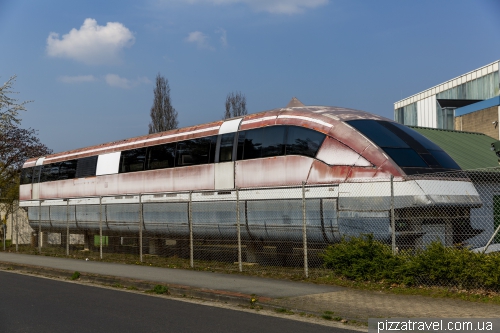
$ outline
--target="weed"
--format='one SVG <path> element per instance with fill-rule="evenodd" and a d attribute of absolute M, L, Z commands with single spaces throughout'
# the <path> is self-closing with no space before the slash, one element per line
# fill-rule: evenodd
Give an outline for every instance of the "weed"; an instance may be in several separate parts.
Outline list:
<path fill-rule="evenodd" d="M 332 316 L 328 314 L 322 314 L 322 315 L 321 317 L 326 320 L 332 320 Z"/>
<path fill-rule="evenodd" d="M 168 294 L 168 287 L 161 285 L 156 285 L 153 290 L 154 293 L 159 294 Z"/>
<path fill-rule="evenodd" d="M 72 275 L 70 279 L 72 280 L 76 280 L 80 278 L 81 274 L 79 273 L 81 272 L 75 271 Z"/>
<path fill-rule="evenodd" d="M 291 315 L 295 313 L 285 308 L 278 308 L 274 310 L 276 311 L 275 312 L 284 314 Z"/>
<path fill-rule="evenodd" d="M 127 286 L 127 288 L 125 289 L 130 290 L 138 290 L 138 288 L 134 286 Z"/>

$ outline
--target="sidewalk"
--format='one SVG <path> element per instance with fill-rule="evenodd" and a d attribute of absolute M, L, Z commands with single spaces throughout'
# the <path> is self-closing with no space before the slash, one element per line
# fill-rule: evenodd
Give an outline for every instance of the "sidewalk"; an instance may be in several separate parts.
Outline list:
<path fill-rule="evenodd" d="M 332 286 L 245 276 L 197 271 L 97 262 L 63 258 L 7 253 L 0 253 L 0 269 L 12 269 L 16 271 L 31 272 L 43 275 L 68 278 L 75 270 L 82 274 L 81 279 L 106 284 L 132 285 L 145 288 L 157 284 L 166 284 L 173 294 L 185 295 L 207 299 L 250 305 L 250 300 L 255 294 L 260 305 L 286 308 L 295 312 L 313 313 L 321 316 L 324 311 L 332 311 L 335 316 L 365 322 L 374 317 L 453 318 L 475 317 L 480 318 L 497 318 L 500 314 L 500 305 L 467 302 L 459 300 L 416 296 L 397 295 Z"/>

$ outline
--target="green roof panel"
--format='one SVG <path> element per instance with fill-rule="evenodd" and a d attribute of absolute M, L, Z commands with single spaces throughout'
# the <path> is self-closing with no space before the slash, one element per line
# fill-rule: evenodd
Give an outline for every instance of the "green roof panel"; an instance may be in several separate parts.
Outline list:
<path fill-rule="evenodd" d="M 430 128 L 409 126 L 435 143 L 439 146 L 455 160 L 463 170 L 468 170 L 484 168 L 499 167 L 498 158 L 491 149 L 491 143 L 496 142 L 497 140 L 482 133 L 478 133 Z"/>

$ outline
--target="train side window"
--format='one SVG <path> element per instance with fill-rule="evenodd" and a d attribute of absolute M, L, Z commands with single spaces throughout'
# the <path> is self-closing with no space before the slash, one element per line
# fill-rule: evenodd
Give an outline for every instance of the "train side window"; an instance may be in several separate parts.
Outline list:
<path fill-rule="evenodd" d="M 32 182 L 33 172 L 34 168 L 32 167 L 28 167 L 30 168 L 23 168 L 21 172 L 20 179 L 20 185 L 29 184 L 33 183 Z"/>
<path fill-rule="evenodd" d="M 406 143 L 394 133 L 384 126 L 378 122 L 373 120 L 367 119 L 361 120 L 354 120 L 346 122 L 353 127 L 366 136 L 377 145 L 381 147 L 396 148 L 409 148 L 409 145 Z"/>
<path fill-rule="evenodd" d="M 325 137 L 325 134 L 310 129 L 294 126 L 289 126 L 288 129 L 286 144 L 286 155 L 300 155 L 312 157 L 315 157 Z"/>
<path fill-rule="evenodd" d="M 58 180 L 70 179 L 74 179 L 76 175 L 77 164 L 77 160 L 71 160 L 69 161 L 65 161 L 60 163 Z"/>
<path fill-rule="evenodd" d="M 239 132 L 238 143 L 237 159 L 240 160 L 259 158 L 262 156 L 262 140 L 263 128 L 259 128 Z"/>
<path fill-rule="evenodd" d="M 96 175 L 97 162 L 98 156 L 91 156 L 89 157 L 81 158 L 77 160 L 77 166 L 76 171 L 75 178 L 81 178 L 85 177 L 94 176 Z"/>
<path fill-rule="evenodd" d="M 223 134 L 221 137 L 220 147 L 219 158 L 219 162 L 225 162 L 232 161 L 233 159 L 233 146 L 235 133 L 226 133 L 228 134 Z"/>
<path fill-rule="evenodd" d="M 286 130 L 286 126 L 272 126 L 270 127 L 260 128 L 239 132 L 238 142 L 237 159 L 240 160 L 252 159 L 264 157 L 280 156 L 284 154 L 284 142 Z"/>
<path fill-rule="evenodd" d="M 59 163 L 53 163 L 51 164 L 43 165 L 41 168 L 40 179 L 40 183 L 56 180 L 57 180 L 59 173 Z"/>
<path fill-rule="evenodd" d="M 428 166 L 426 163 L 417 152 L 410 148 L 384 148 L 384 151 L 401 167 L 418 167 L 427 168 Z"/>
<path fill-rule="evenodd" d="M 262 140 L 262 157 L 268 157 L 279 156 L 284 155 L 285 151 L 285 146 L 284 144 L 285 140 L 286 126 L 274 126 L 270 127 L 265 127 Z"/>
<path fill-rule="evenodd" d="M 201 164 L 213 163 L 215 158 L 216 136 L 208 137 L 183 141 L 177 143 L 176 160 L 176 166 L 200 165 Z"/>
<path fill-rule="evenodd" d="M 53 163 L 49 165 L 48 166 L 46 181 L 54 181 L 59 179 L 60 167 L 61 163 L 60 162 L 58 163 Z M 45 166 L 44 169 L 45 171 Z"/>
<path fill-rule="evenodd" d="M 147 160 L 147 165 L 146 170 L 152 170 L 164 168 L 169 168 L 174 167 L 176 143 L 170 143 L 154 146 L 148 147 Z"/>
<path fill-rule="evenodd" d="M 120 159 L 120 166 L 119 173 L 125 173 L 130 172 L 143 171 L 145 168 L 146 152 L 146 148 L 140 148 L 136 149 L 133 149 L 121 152 Z"/>

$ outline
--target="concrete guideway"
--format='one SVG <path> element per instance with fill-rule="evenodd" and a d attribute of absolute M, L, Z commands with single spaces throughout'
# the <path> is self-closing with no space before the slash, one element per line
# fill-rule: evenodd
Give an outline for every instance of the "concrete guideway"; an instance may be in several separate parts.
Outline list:
<path fill-rule="evenodd" d="M 150 289 L 157 284 L 167 284 L 172 294 L 182 295 L 209 300 L 244 305 L 249 305 L 252 298 L 256 298 L 258 306 L 274 308 L 283 308 L 296 312 L 304 312 L 320 316 L 326 311 L 334 312 L 333 316 L 366 323 L 369 318 L 405 317 L 412 318 L 474 318 L 496 318 L 500 312 L 500 305 L 467 302 L 460 300 L 419 296 L 399 295 L 340 287 L 246 276 L 187 270 L 87 261 L 74 259 L 7 253 L 0 253 L 0 269 L 12 269 L 23 272 L 30 272 L 47 276 L 67 278 L 76 270 L 82 274 L 81 280 L 108 285 L 136 286 L 140 289 Z"/>

